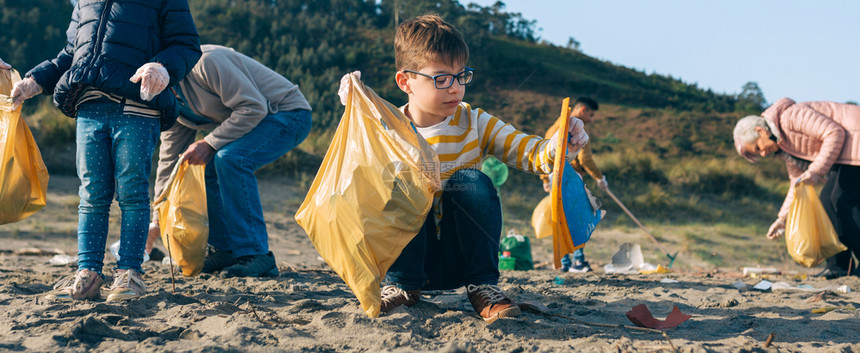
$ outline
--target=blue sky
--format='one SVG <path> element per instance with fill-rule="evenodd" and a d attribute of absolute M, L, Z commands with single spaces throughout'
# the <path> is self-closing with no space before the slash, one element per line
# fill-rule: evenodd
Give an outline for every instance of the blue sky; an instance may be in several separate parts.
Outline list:
<path fill-rule="evenodd" d="M 707 1 L 657 0 L 601 0 L 597 1 L 567 0 L 505 0 L 506 12 L 520 12 L 524 18 L 536 20 L 541 39 L 560 45 L 566 45 L 570 36 L 580 42 L 582 51 L 588 55 L 649 73 L 668 75 L 720 93 L 737 94 L 746 82 L 754 81 L 758 83 L 769 103 L 788 96 L 797 101 L 823 100 L 860 102 L 860 1 L 852 0 L 815 1 L 783 0 L 729 0 Z M 464 5 L 473 2 L 483 6 L 491 6 L 495 0 L 460 0 Z"/>

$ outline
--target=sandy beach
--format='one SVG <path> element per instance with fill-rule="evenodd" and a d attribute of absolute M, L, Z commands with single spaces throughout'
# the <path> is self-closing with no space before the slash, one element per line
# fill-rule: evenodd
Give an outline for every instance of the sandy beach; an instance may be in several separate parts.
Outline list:
<path fill-rule="evenodd" d="M 473 311 L 463 290 L 425 292 L 420 303 L 374 319 L 365 315 L 347 286 L 319 257 L 304 232 L 293 219 L 303 192 L 283 179 L 265 180 L 260 189 L 282 190 L 278 193 L 263 192 L 271 245 L 281 272 L 277 278 L 224 278 L 206 274 L 194 277 L 171 276 L 169 266 L 156 262 L 144 263 L 148 293 L 138 300 L 123 303 L 91 302 L 48 302 L 42 298 L 56 280 L 73 272 L 73 265 L 54 266 L 48 263 L 53 253 L 75 254 L 76 177 L 52 177 L 48 207 L 22 222 L 0 226 L 0 305 L 5 313 L 0 320 L 0 351 L 127 352 L 241 352 L 551 352 L 574 351 L 599 352 L 860 352 L 860 306 L 860 278 L 854 277 L 817 281 L 806 276 L 817 271 L 796 266 L 779 275 L 768 275 L 765 280 L 784 283 L 793 288 L 761 290 L 751 289 L 763 279 L 745 276 L 736 268 L 709 268 L 692 260 L 679 262 L 668 274 L 606 274 L 602 269 L 620 236 L 600 229 L 594 239 L 609 239 L 588 246 L 608 248 L 592 252 L 596 271 L 586 274 L 559 273 L 544 265 L 532 271 L 503 271 L 500 286 L 516 301 L 539 303 L 547 307 L 549 313 L 525 312 L 522 316 L 487 324 Z M 643 303 L 661 320 L 676 306 L 692 318 L 664 334 L 634 330 L 624 313 Z M 550 260 L 549 242 L 543 238 L 532 243 L 535 262 L 542 265 Z M 20 252 L 26 248 L 44 249 L 43 255 L 26 255 Z M 118 224 L 112 220 L 110 242 L 117 238 Z M 110 275 L 113 259 L 108 253 L 105 272 Z M 831 289 L 846 285 L 852 291 L 840 294 Z M 745 289 L 732 286 L 741 281 Z"/>

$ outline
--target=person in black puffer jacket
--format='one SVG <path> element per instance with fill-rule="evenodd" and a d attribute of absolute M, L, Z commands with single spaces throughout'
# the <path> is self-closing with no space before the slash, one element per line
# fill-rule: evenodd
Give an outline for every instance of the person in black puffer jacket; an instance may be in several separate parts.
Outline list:
<path fill-rule="evenodd" d="M 78 269 L 75 274 L 61 280 L 46 297 L 50 299 L 98 299 L 104 279 L 102 274 L 110 206 L 115 193 L 121 212 L 120 251 L 108 301 L 136 298 L 146 293 L 141 268 L 149 221 L 149 176 L 151 169 L 151 159 L 160 131 L 170 127 L 179 113 L 174 95 L 165 89 L 175 85 L 193 68 L 201 54 L 198 35 L 186 0 L 79 0 L 75 6 L 67 33 L 68 43 L 54 59 L 43 62 L 28 72 L 23 80 L 16 83 L 11 94 L 16 109 L 26 100 L 41 92 L 52 93 L 55 105 L 65 114 L 76 119 L 76 168 L 81 181 L 78 232 Z"/>

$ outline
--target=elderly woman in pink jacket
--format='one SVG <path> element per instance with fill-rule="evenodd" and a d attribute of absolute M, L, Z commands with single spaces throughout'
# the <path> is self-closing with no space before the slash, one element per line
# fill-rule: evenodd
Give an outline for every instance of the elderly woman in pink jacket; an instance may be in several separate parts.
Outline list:
<path fill-rule="evenodd" d="M 819 183 L 825 181 L 820 199 L 841 241 L 849 249 L 828 259 L 827 267 L 820 275 L 831 278 L 849 274 L 851 252 L 860 257 L 860 106 L 823 101 L 798 103 L 788 98 L 782 98 L 764 111 L 761 116 L 748 116 L 739 120 L 734 130 L 735 147 L 742 156 L 753 162 L 759 157 L 774 154 L 785 161 L 791 182 L 791 187 L 775 221 L 767 233 L 768 239 L 775 239 L 784 233 L 786 216 L 794 196 L 794 185 L 801 182 Z M 858 275 L 858 269 L 852 273 Z"/>

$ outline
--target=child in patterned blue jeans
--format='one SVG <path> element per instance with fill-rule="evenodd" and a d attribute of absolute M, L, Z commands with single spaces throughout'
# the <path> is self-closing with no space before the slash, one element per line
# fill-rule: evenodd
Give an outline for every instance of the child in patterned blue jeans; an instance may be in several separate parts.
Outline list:
<path fill-rule="evenodd" d="M 46 299 L 98 299 L 104 279 L 102 272 L 108 227 L 110 205 L 115 194 L 121 210 L 120 256 L 107 300 L 112 301 L 141 297 L 145 292 L 141 266 L 149 220 L 149 178 L 152 157 L 160 131 L 170 127 L 178 114 L 175 97 L 165 89 L 178 83 L 192 68 L 201 55 L 198 35 L 188 8 L 187 0 L 150 1 L 146 0 L 81 0 L 76 3 L 67 33 L 68 43 L 55 59 L 43 62 L 27 73 L 24 79 L 16 83 L 11 94 L 15 108 L 42 91 L 53 94 L 55 104 L 65 114 L 76 119 L 76 170 L 81 181 L 78 232 L 78 269 L 75 274 L 60 280 Z"/>

